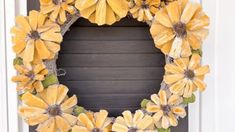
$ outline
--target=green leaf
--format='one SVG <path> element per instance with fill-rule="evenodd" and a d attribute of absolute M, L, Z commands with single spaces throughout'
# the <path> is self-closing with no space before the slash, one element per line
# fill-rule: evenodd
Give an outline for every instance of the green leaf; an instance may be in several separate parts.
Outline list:
<path fill-rule="evenodd" d="M 44 87 L 45 88 L 46 88 L 51 85 L 56 84 L 58 83 L 58 79 L 56 75 L 54 74 L 50 74 L 45 77 L 45 80 L 42 81 L 42 83 Z"/>
<path fill-rule="evenodd" d="M 151 101 L 147 99 L 143 99 L 141 103 L 141 107 L 144 108 L 146 108 L 147 103 Z"/>
<path fill-rule="evenodd" d="M 185 104 L 194 103 L 196 99 L 196 97 L 193 93 L 192 96 L 188 98 L 183 98 L 183 104 Z"/>
<path fill-rule="evenodd" d="M 192 50 L 192 53 L 197 54 L 199 54 L 201 57 L 203 54 L 202 49 L 198 49 L 196 50 Z"/>
<path fill-rule="evenodd" d="M 167 129 L 161 128 L 156 129 L 159 131 L 157 132 L 171 132 L 171 129 L 169 128 Z"/>
<path fill-rule="evenodd" d="M 23 65 L 23 61 L 22 58 L 18 57 L 16 57 L 13 61 L 13 65 Z"/>
<path fill-rule="evenodd" d="M 75 108 L 73 110 L 74 116 L 77 116 L 82 113 L 85 113 L 86 109 L 85 111 L 84 107 L 79 106 L 75 106 Z"/>

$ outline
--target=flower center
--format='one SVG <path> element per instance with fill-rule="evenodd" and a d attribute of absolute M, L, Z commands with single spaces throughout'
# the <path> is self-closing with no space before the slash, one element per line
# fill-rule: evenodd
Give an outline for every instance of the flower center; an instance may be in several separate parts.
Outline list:
<path fill-rule="evenodd" d="M 52 1 L 55 5 L 59 5 L 61 3 L 65 1 L 63 0 L 52 0 Z"/>
<path fill-rule="evenodd" d="M 149 6 L 146 2 L 146 0 L 143 0 L 141 7 L 145 9 L 149 8 Z"/>
<path fill-rule="evenodd" d="M 133 127 L 129 128 L 128 132 L 137 132 L 138 129 Z"/>
<path fill-rule="evenodd" d="M 31 79 L 33 79 L 35 76 L 33 72 L 34 71 L 31 71 L 27 74 L 25 75 Z"/>
<path fill-rule="evenodd" d="M 61 114 L 61 110 L 59 105 L 52 105 L 54 106 L 49 106 L 48 111 L 47 109 L 48 114 L 52 116 L 56 116 Z"/>
<path fill-rule="evenodd" d="M 93 131 L 91 132 L 102 132 L 99 128 L 95 128 L 91 130 Z"/>
<path fill-rule="evenodd" d="M 177 37 L 183 38 L 187 35 L 186 26 L 184 23 L 180 22 L 177 23 L 173 25 L 174 32 L 175 32 Z"/>
<path fill-rule="evenodd" d="M 166 115 L 171 111 L 171 107 L 168 105 L 162 105 L 161 108 L 164 113 L 164 115 Z"/>
<path fill-rule="evenodd" d="M 184 74 L 186 78 L 191 79 L 192 80 L 195 76 L 195 75 L 194 71 L 190 70 L 185 70 Z"/>
<path fill-rule="evenodd" d="M 39 35 L 38 31 L 31 31 L 30 36 L 30 38 L 34 39 L 37 40 L 35 39 L 40 39 L 40 33 Z"/>

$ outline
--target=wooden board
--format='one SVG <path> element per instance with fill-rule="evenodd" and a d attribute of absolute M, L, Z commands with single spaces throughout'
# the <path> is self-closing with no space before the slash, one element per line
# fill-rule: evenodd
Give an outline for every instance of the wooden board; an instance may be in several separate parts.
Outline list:
<path fill-rule="evenodd" d="M 127 17 L 111 26 L 107 26 L 97 27 L 97 25 L 93 24 L 82 18 L 77 21 L 64 36 L 64 40 L 61 46 L 61 50 L 57 61 L 58 67 L 64 69 L 68 73 L 64 76 L 59 77 L 60 83 L 68 86 L 70 90 L 69 95 L 77 94 L 78 100 L 78 104 L 85 107 L 85 108 L 93 111 L 97 111 L 100 109 L 106 109 L 110 112 L 109 116 L 116 116 L 121 114 L 124 110 L 128 109 L 134 112 L 135 110 L 140 108 L 140 103 L 142 99 L 151 97 L 150 95 L 159 91 L 160 85 L 164 71 L 165 60 L 163 55 L 159 50 L 154 47 L 154 44 L 149 32 L 149 28 L 146 24 L 138 22 L 130 17 Z M 188 121 L 186 117 L 185 119 L 179 121 L 180 125 L 176 128 L 172 128 L 172 132 L 188 132 Z M 38 8 L 36 0 L 28 0 L 30 8 L 28 9 Z M 34 131 L 33 127 L 30 131 Z"/>

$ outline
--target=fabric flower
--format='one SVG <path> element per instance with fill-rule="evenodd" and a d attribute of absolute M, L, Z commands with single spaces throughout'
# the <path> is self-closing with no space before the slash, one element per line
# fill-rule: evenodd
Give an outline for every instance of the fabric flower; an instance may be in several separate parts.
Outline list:
<path fill-rule="evenodd" d="M 60 32 L 60 26 L 54 23 L 52 23 L 48 21 L 46 23 L 46 16 L 34 10 L 29 12 L 29 16 L 28 17 L 22 16 L 17 16 L 16 19 L 16 26 L 13 27 L 11 31 L 13 35 L 12 40 L 14 44 L 13 49 L 16 54 L 22 58 L 24 62 L 31 62 L 33 61 L 38 63 L 42 60 L 54 58 L 55 54 L 60 50 L 60 46 L 59 44 L 62 40 L 62 36 Z"/>
<path fill-rule="evenodd" d="M 78 123 L 72 128 L 72 132 L 110 132 L 111 130 L 111 125 L 112 119 L 107 117 L 108 116 L 108 112 L 105 110 L 100 110 L 100 111 L 95 113 L 91 112 L 83 113 L 79 114 L 78 119 Z"/>
<path fill-rule="evenodd" d="M 45 65 L 42 63 L 32 66 L 19 65 L 17 64 L 14 66 L 17 71 L 20 74 L 18 75 L 13 77 L 12 80 L 13 81 L 18 83 L 17 88 L 17 90 L 25 90 L 30 92 L 34 92 L 35 89 L 37 93 L 38 92 L 42 92 L 44 88 L 42 84 L 42 82 L 45 78 L 45 74 L 46 75 L 48 74 L 48 70 L 47 70 Z"/>
<path fill-rule="evenodd" d="M 153 17 L 155 14 L 159 9 L 158 9 L 161 3 L 161 1 L 159 0 L 132 0 L 129 2 L 130 10 L 131 15 L 132 13 L 133 18 L 137 18 L 138 21 L 150 21 L 154 18 Z"/>
<path fill-rule="evenodd" d="M 168 55 L 174 58 L 185 57 L 189 57 L 192 53 L 191 54 L 191 49 L 192 49 L 196 50 L 201 48 L 201 44 L 202 42 L 206 37 L 208 33 L 208 31 L 205 27 L 209 25 L 209 18 L 202 10 L 201 4 L 191 3 L 186 0 L 179 0 L 170 3 L 165 7 L 156 13 L 154 22 L 153 23 L 151 27 L 150 31 L 155 43 L 156 47 L 158 47 L 163 53 Z"/>
<path fill-rule="evenodd" d="M 185 97 L 191 97 L 193 92 L 194 91 L 198 88 L 201 91 L 205 90 L 206 86 L 206 85 L 203 81 L 205 74 L 209 73 L 209 67 L 208 65 L 204 66 L 200 66 L 201 58 L 198 54 L 193 54 L 190 60 L 188 59 L 190 58 L 179 58 L 174 60 L 174 63 L 168 64 L 165 65 L 165 70 L 166 74 L 164 76 L 164 82 L 169 85 L 170 85 L 170 91 L 175 94 L 183 95 Z"/>
<path fill-rule="evenodd" d="M 77 99 L 75 95 L 67 99 L 66 97 L 68 90 L 67 86 L 61 85 L 51 85 L 37 96 L 32 94 L 28 92 L 23 95 L 22 98 L 22 102 L 27 106 L 20 106 L 19 111 L 19 113 L 29 125 L 34 126 L 34 125 L 38 125 L 37 130 L 39 132 L 58 132 L 56 131 L 66 132 L 70 130 L 72 126 L 76 124 L 77 118 L 69 113 L 70 109 L 72 109 L 77 103 Z"/>
<path fill-rule="evenodd" d="M 183 101 L 182 97 L 181 97 L 177 95 L 173 95 L 167 96 L 167 95 L 166 91 L 162 90 L 160 90 L 158 94 L 159 95 L 155 94 L 151 95 L 151 102 L 148 103 L 146 109 L 149 112 L 154 113 L 153 118 L 156 127 L 161 128 L 167 129 L 168 128 L 171 126 L 177 126 L 178 124 L 178 120 L 177 122 L 178 117 L 184 118 L 186 116 L 186 112 L 184 108 L 178 104 L 181 104 Z"/>
<path fill-rule="evenodd" d="M 151 116 L 144 114 L 141 110 L 137 110 L 134 115 L 129 111 L 125 111 L 122 113 L 123 117 L 121 116 L 117 117 L 112 127 L 112 131 L 117 132 L 141 132 L 148 131 L 152 132 L 150 130 L 153 124 L 153 120 Z"/>
<path fill-rule="evenodd" d="M 106 24 L 110 25 L 114 23 L 127 15 L 128 9 L 128 2 L 125 0 L 77 0 L 75 6 L 79 11 L 81 16 L 88 19 L 90 22 L 95 23 L 99 25 L 103 25 Z"/>
<path fill-rule="evenodd" d="M 67 21 L 67 14 L 65 13 L 68 13 L 72 15 L 74 15 L 76 12 L 76 8 L 74 6 L 74 1 L 76 0 L 40 0 L 40 9 L 43 14 L 48 14 L 51 21 L 52 20 L 53 22 L 57 22 L 62 25 L 63 24 Z"/>

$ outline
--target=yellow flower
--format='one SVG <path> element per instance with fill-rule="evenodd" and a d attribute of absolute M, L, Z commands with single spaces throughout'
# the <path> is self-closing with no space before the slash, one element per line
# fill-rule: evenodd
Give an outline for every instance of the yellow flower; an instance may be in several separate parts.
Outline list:
<path fill-rule="evenodd" d="M 130 132 L 134 131 L 142 132 L 146 131 L 149 132 L 153 132 L 153 131 L 151 127 L 153 126 L 153 120 L 151 116 L 144 114 L 141 110 L 137 110 L 134 115 L 129 111 L 125 111 L 122 113 L 123 117 L 121 116 L 117 117 L 112 127 L 112 131 L 117 132 Z"/>
<path fill-rule="evenodd" d="M 173 95 L 167 96 L 167 95 L 166 91 L 162 90 L 160 90 L 158 94 L 159 95 L 155 94 L 151 95 L 151 102 L 148 103 L 146 109 L 149 112 L 154 113 L 153 118 L 156 127 L 161 128 L 167 129 L 168 128 L 171 126 L 177 126 L 178 124 L 178 120 L 177 122 L 178 117 L 184 118 L 186 116 L 186 112 L 184 108 L 181 106 L 179 105 L 181 104 L 183 100 L 182 97 L 181 97 L 177 95 Z"/>
<path fill-rule="evenodd" d="M 107 117 L 108 116 L 108 112 L 105 110 L 101 110 L 98 112 L 94 113 L 90 112 L 84 113 L 79 114 L 78 119 L 77 125 L 76 125 L 72 128 L 72 132 L 110 132 L 111 128 L 111 125 L 112 119 Z"/>
<path fill-rule="evenodd" d="M 155 19 L 152 24 L 150 31 L 155 43 L 155 46 L 161 49 L 162 52 L 174 58 L 185 57 L 189 57 L 192 53 L 191 54 L 191 49 L 192 49 L 196 50 L 201 48 L 201 44 L 202 42 L 206 37 L 208 33 L 208 31 L 205 27 L 209 25 L 209 18 L 202 10 L 201 4 L 191 3 L 186 0 L 179 0 L 170 3 L 155 14 Z"/>
<path fill-rule="evenodd" d="M 168 64 L 165 65 L 165 69 L 164 82 L 169 85 L 170 85 L 170 91 L 175 94 L 183 95 L 185 97 L 191 97 L 194 90 L 195 91 L 198 87 L 200 91 L 201 91 L 205 90 L 206 86 L 206 85 L 203 81 L 205 74 L 209 73 L 209 65 L 203 66 L 200 65 L 201 57 L 197 54 L 193 54 L 190 60 L 188 59 L 190 58 L 179 58 L 174 60 L 174 63 Z"/>
<path fill-rule="evenodd" d="M 70 114 L 71 109 L 77 104 L 77 99 L 75 95 L 67 99 L 66 97 L 68 90 L 67 86 L 61 85 L 51 85 L 37 96 L 34 95 L 28 92 L 23 95 L 22 97 L 22 101 L 25 105 L 19 107 L 19 113 L 29 125 L 34 126 L 34 125 L 38 125 L 37 130 L 39 132 L 58 132 L 56 131 L 66 132 L 70 130 L 72 126 L 76 124 L 77 118 L 74 116 Z"/>
<path fill-rule="evenodd" d="M 26 16 L 17 16 L 16 19 L 16 26 L 13 27 L 11 31 L 13 35 L 12 40 L 14 44 L 13 49 L 16 54 L 22 58 L 24 62 L 30 62 L 34 61 L 38 63 L 42 60 L 46 59 L 50 59 L 54 57 L 56 53 L 60 50 L 60 46 L 59 44 L 62 40 L 62 36 L 60 32 L 60 26 L 54 23 L 52 23 L 48 21 L 46 21 L 46 16 L 41 13 L 38 12 L 33 10 L 29 12 L 29 16 L 25 17 Z"/>
<path fill-rule="evenodd" d="M 136 17 L 138 21 L 150 21 L 152 20 L 154 15 L 159 9 L 158 9 L 161 3 L 161 1 L 159 0 L 131 0 L 129 3 L 130 8 L 130 12 L 135 19 Z"/>
<path fill-rule="evenodd" d="M 161 7 L 165 7 L 167 5 L 171 2 L 175 1 L 177 0 L 161 0 Z"/>
<path fill-rule="evenodd" d="M 17 64 L 14 66 L 17 71 L 18 71 L 19 75 L 13 77 L 12 80 L 13 81 L 18 83 L 17 88 L 17 90 L 25 90 L 30 92 L 34 92 L 32 91 L 36 90 L 36 92 L 42 92 L 44 88 L 42 84 L 42 82 L 45 78 L 45 74 L 46 75 L 48 74 L 48 70 L 47 70 L 45 65 L 42 63 L 40 64 L 39 64 L 32 66 L 19 65 Z"/>
<path fill-rule="evenodd" d="M 99 25 L 103 25 L 106 24 L 110 25 L 119 20 L 127 15 L 128 9 L 128 2 L 125 0 L 76 0 L 76 2 L 75 6 L 79 11 L 81 16 L 85 18 L 89 19 L 90 22 L 95 23 Z"/>
<path fill-rule="evenodd" d="M 74 15 L 76 12 L 76 8 L 74 6 L 74 1 L 76 0 L 40 0 L 40 9 L 43 14 L 48 14 L 49 18 L 54 22 L 57 22 L 62 25 L 63 24 L 67 21 L 67 14 L 65 13 L 68 13 L 72 15 Z"/>

